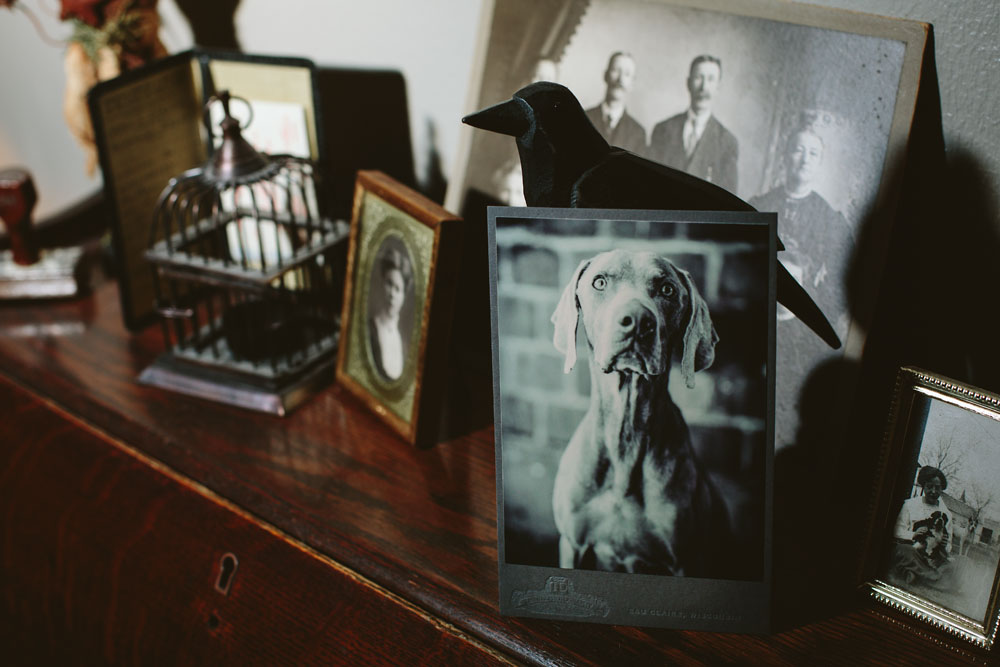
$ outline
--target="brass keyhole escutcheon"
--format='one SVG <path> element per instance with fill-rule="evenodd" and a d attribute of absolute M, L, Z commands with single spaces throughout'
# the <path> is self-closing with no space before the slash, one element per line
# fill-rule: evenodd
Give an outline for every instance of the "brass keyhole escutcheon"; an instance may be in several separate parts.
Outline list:
<path fill-rule="evenodd" d="M 226 553 L 221 558 L 219 562 L 219 573 L 215 585 L 215 590 L 227 596 L 232 585 L 238 565 L 238 559 L 233 553 Z"/>

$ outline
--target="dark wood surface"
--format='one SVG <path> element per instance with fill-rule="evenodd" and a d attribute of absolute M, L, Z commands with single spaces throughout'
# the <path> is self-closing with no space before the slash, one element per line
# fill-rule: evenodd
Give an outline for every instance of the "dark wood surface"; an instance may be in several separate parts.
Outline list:
<path fill-rule="evenodd" d="M 0 450 L 0 507 L 4 507 L 3 572 L 20 575 L 4 578 L 8 617 L 0 632 L 5 656 L 33 656 L 52 665 L 85 662 L 137 664 L 270 664 L 405 662 L 413 664 L 426 660 L 438 664 L 501 662 L 494 651 L 452 626 L 441 632 L 442 620 L 398 600 L 374 584 L 311 551 L 275 536 L 251 517 L 132 452 L 87 429 L 57 409 L 0 378 L 0 400 L 9 410 L 8 446 Z M 228 587 L 218 591 L 223 558 L 236 556 Z"/>
<path fill-rule="evenodd" d="M 970 664 L 984 659 L 957 642 L 941 641 L 855 603 L 806 622 L 790 618 L 775 635 L 759 636 L 656 630 L 507 618 L 498 616 L 493 426 L 482 425 L 422 451 L 405 443 L 342 388 L 332 385 L 287 418 L 260 415 L 138 385 L 134 377 L 161 352 L 162 340 L 156 327 L 132 337 L 123 329 L 115 284 L 104 284 L 92 297 L 55 304 L 0 304 L 0 574 L 5 625 L 26 637 L 11 645 L 49 655 L 93 656 L 97 662 L 202 662 L 253 656 L 261 663 L 304 662 L 488 663 L 502 659 L 537 664 L 670 664 L 674 663 L 835 664 Z M 232 551 L 240 561 L 229 597 L 212 588 L 220 556 Z"/>

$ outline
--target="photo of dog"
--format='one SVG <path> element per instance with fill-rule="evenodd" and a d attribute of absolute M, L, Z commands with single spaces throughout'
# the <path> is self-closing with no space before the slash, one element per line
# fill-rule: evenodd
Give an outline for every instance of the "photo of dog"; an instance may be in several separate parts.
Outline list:
<path fill-rule="evenodd" d="M 773 321 L 769 321 L 769 226 L 549 218 L 497 218 L 496 368 L 502 499 L 502 560 L 507 563 L 586 571 L 761 582 L 765 570 L 769 345 Z"/>
<path fill-rule="evenodd" d="M 555 482 L 553 506 L 560 537 L 560 567 L 678 575 L 712 572 L 711 556 L 725 552 L 730 532 L 728 509 L 692 450 L 687 424 L 668 391 L 669 369 L 676 350 L 686 385 L 693 388 L 695 372 L 711 366 L 718 337 L 707 306 L 688 273 L 665 258 L 648 251 L 609 250 L 581 263 L 569 282 L 552 317 L 555 347 L 566 356 L 566 372 L 575 364 L 578 321 L 582 326 L 593 360 L 590 366 L 592 392 L 590 407 L 563 453 Z"/>

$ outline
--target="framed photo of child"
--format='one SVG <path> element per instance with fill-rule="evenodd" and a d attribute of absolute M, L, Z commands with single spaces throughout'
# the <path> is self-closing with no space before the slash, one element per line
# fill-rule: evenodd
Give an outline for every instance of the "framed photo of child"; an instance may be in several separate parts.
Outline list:
<path fill-rule="evenodd" d="M 414 444 L 426 444 L 435 437 L 445 377 L 461 228 L 459 219 L 425 197 L 378 171 L 359 171 L 355 189 L 342 320 L 342 335 L 337 364 L 337 380 L 363 401 L 405 439 Z"/>
<path fill-rule="evenodd" d="M 988 650 L 996 642 L 1000 607 L 1000 396 L 909 366 L 900 370 L 895 401 L 886 440 L 884 463 L 863 575 L 864 586 L 874 599 Z"/>

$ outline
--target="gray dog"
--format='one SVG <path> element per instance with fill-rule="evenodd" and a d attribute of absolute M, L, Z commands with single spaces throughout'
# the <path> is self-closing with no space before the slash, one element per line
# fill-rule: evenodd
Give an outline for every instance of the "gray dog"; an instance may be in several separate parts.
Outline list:
<path fill-rule="evenodd" d="M 692 576 L 719 576 L 719 564 L 729 560 L 730 523 L 725 504 L 693 453 L 686 423 L 668 391 L 669 368 L 676 353 L 687 387 L 694 387 L 694 373 L 712 364 L 717 337 L 707 306 L 687 273 L 655 253 L 614 250 L 581 262 L 553 314 L 555 348 L 565 354 L 565 373 L 576 363 L 576 333 L 580 318 L 590 347 L 591 404 L 562 457 L 555 482 L 553 505 L 560 541 L 560 567 Z"/>

